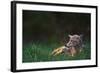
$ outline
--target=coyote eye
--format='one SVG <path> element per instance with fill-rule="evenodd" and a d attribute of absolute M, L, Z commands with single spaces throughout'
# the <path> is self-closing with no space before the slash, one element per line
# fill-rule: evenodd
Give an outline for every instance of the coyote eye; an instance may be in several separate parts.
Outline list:
<path fill-rule="evenodd" d="M 73 43 L 76 43 L 78 41 L 73 41 Z"/>
<path fill-rule="evenodd" d="M 78 40 L 80 38 L 77 37 L 76 39 Z"/>

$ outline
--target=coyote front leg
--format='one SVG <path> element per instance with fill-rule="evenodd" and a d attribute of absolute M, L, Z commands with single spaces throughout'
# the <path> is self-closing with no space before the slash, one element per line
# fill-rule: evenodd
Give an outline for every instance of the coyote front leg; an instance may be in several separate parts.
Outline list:
<path fill-rule="evenodd" d="M 76 54 L 76 50 L 73 46 L 71 49 L 71 55 L 72 57 Z"/>

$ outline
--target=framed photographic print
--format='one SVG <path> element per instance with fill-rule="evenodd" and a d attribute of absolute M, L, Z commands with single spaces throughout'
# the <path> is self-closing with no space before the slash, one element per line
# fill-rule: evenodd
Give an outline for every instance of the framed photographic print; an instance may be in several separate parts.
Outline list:
<path fill-rule="evenodd" d="M 79 5 L 62 4 L 50 3 L 29 2 L 21 1 L 12 1 L 11 4 L 11 70 L 12 72 L 29 71 L 48 70 L 59 69 L 80 68 L 89 67 L 97 67 L 97 6 Z"/>

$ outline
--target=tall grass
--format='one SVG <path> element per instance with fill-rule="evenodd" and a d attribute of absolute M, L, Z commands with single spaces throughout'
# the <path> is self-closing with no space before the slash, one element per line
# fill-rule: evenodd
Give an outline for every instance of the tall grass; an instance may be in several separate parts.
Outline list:
<path fill-rule="evenodd" d="M 28 44 L 23 46 L 23 61 L 24 63 L 29 62 L 38 62 L 53 61 L 57 61 L 72 60 L 77 60 L 90 59 L 90 54 L 91 54 L 90 50 L 91 52 L 90 43 L 88 42 L 86 42 L 85 46 L 82 52 L 78 54 L 73 57 L 69 56 L 65 54 L 61 54 L 56 56 L 52 56 L 51 53 L 53 50 L 63 45 L 60 45 L 62 44 L 58 43 L 54 42 L 56 43 L 52 42 L 54 43 L 48 42 L 50 43 L 46 42 L 42 43 L 38 42 L 32 42 Z"/>

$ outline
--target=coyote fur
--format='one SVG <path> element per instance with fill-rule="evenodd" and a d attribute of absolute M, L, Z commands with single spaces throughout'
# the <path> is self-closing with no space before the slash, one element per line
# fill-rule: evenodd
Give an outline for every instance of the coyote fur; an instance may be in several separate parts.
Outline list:
<path fill-rule="evenodd" d="M 60 48 L 54 49 L 54 50 L 51 54 L 55 56 L 63 53 L 68 54 L 70 56 L 74 56 L 78 53 L 82 51 L 83 48 L 82 35 L 69 35 L 70 38 L 68 44 L 67 42 L 64 46 L 58 47 Z"/>

